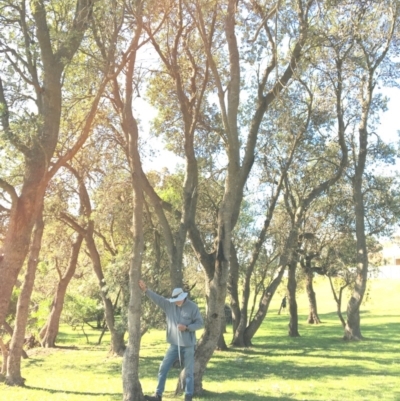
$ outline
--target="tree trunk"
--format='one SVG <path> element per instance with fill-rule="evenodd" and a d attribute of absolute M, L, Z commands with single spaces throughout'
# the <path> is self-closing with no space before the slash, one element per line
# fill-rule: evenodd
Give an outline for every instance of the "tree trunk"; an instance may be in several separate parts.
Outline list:
<path fill-rule="evenodd" d="M 347 287 L 348 283 L 344 286 L 340 287 L 339 291 L 339 295 L 336 294 L 335 289 L 332 282 L 332 278 L 329 276 L 328 276 L 332 292 L 336 303 L 337 309 L 337 314 L 341 323 L 343 328 L 345 328 L 346 324 L 341 311 L 342 298 L 343 290 Z"/>
<path fill-rule="evenodd" d="M 226 334 L 226 323 L 225 312 L 221 319 L 221 330 L 216 349 L 220 351 L 227 351 L 228 349 L 228 347 L 225 341 L 224 334 L 225 332 Z M 224 310 L 225 311 L 225 307 Z"/>
<path fill-rule="evenodd" d="M 307 269 L 306 274 L 306 292 L 308 297 L 309 303 L 309 315 L 307 321 L 310 324 L 317 324 L 321 323 L 317 310 L 317 305 L 316 296 L 315 292 L 313 288 L 313 273 L 311 269 Z"/>
<path fill-rule="evenodd" d="M 63 214 L 63 218 L 81 235 L 84 237 L 92 263 L 93 269 L 98 281 L 100 294 L 104 306 L 106 323 L 111 335 L 111 345 L 110 354 L 122 355 L 125 349 L 124 338 L 124 331 L 115 329 L 114 307 L 110 298 L 109 299 L 108 291 L 103 272 L 102 263 L 94 238 L 94 228 L 95 224 L 92 218 L 92 207 L 89 195 L 83 179 L 79 173 L 72 166 L 68 166 L 68 168 L 77 179 L 79 186 L 79 193 L 81 208 L 80 214 L 87 218 L 87 226 L 83 227 L 72 218 L 66 214 Z"/>
<path fill-rule="evenodd" d="M 355 170 L 355 174 L 353 178 L 353 194 L 356 226 L 357 262 L 357 276 L 354 290 L 347 307 L 347 319 L 344 332 L 344 340 L 361 340 L 363 337 L 361 333 L 360 320 L 360 308 L 366 289 L 368 274 L 368 257 L 366 241 L 365 226 L 365 216 L 364 218 L 365 209 L 363 195 L 363 175 L 366 161 L 367 151 L 368 135 L 365 127 L 359 128 L 359 146 L 358 163 Z"/>
<path fill-rule="evenodd" d="M 38 188 L 42 187 L 41 179 L 44 174 L 43 170 L 39 170 L 32 174 L 22 188 L 22 192 L 15 207 L 11 211 L 9 226 L 0 252 L 2 256 L 0 260 L 0 276 L 2 279 L 0 289 L 0 324 L 1 326 L 4 322 L 12 292 L 12 291 L 29 249 L 30 239 L 37 213 L 38 208 L 37 204 L 41 201 L 37 198 L 43 197 L 43 192 L 38 195 Z M 34 169 L 34 167 L 27 166 L 26 169 Z"/>
<path fill-rule="evenodd" d="M 347 319 L 344 334 L 344 340 L 361 340 L 363 337 L 361 333 L 360 320 L 360 307 L 365 293 L 368 276 L 368 258 L 365 228 L 365 208 L 363 194 L 363 177 L 366 164 L 368 148 L 368 137 L 367 126 L 369 111 L 372 101 L 372 95 L 375 84 L 373 77 L 374 70 L 370 69 L 364 97 L 362 104 L 362 113 L 359 126 L 358 149 L 357 160 L 355 160 L 355 172 L 352 180 L 356 230 L 356 236 L 357 252 L 356 256 L 357 260 L 357 275 L 354 290 L 347 307 Z"/>
<path fill-rule="evenodd" d="M 233 338 L 231 344 L 235 345 L 236 332 L 241 333 L 241 329 L 239 326 L 242 319 L 241 314 L 241 310 L 239 304 L 238 281 L 239 283 L 239 261 L 238 261 L 235 247 L 234 247 L 232 243 L 231 247 L 230 264 L 229 279 L 227 288 L 230 296 L 230 305 L 232 317 L 232 322 Z"/>
<path fill-rule="evenodd" d="M 0 338 L 0 348 L 2 356 L 2 364 L 0 372 L 0 376 L 4 376 L 5 377 L 7 370 L 8 352 L 7 346 L 4 343 L 1 337 Z M 1 379 L 0 382 L 4 380 L 2 379 Z"/>
<path fill-rule="evenodd" d="M 105 310 L 105 317 L 108 329 L 109 329 L 111 337 L 111 345 L 110 354 L 122 355 L 125 349 L 124 336 L 124 332 L 118 330 L 115 326 L 114 308 L 106 287 L 106 284 L 102 268 L 101 259 L 99 254 L 93 237 L 94 225 L 93 220 L 89 220 L 89 225 L 86 231 L 85 239 L 89 252 L 91 258 L 94 271 L 97 277 L 101 296 Z"/>
<path fill-rule="evenodd" d="M 358 272 L 354 290 L 347 307 L 347 318 L 344 333 L 344 340 L 359 340 L 363 339 L 360 323 L 360 308 L 366 289 L 368 274 L 368 258 L 366 242 L 364 215 L 364 203 L 362 189 L 362 177 L 360 176 L 354 181 L 354 197 L 355 203 L 356 225 L 357 251 L 357 270 Z"/>
<path fill-rule="evenodd" d="M 135 16 L 137 25 L 131 46 L 135 51 L 131 51 L 126 68 L 125 88 L 126 92 L 125 106 L 122 115 L 122 125 L 127 142 L 126 152 L 131 174 L 131 180 L 133 196 L 132 209 L 132 255 L 129 272 L 129 288 L 130 296 L 128 308 L 128 327 L 129 341 L 123 356 L 122 374 L 123 396 L 123 401 L 143 401 L 144 397 L 139 378 L 139 359 L 141 335 L 140 322 L 142 293 L 138 286 L 138 282 L 141 277 L 142 260 L 144 248 L 143 217 L 144 199 L 139 148 L 139 132 L 137 123 L 132 112 L 132 107 L 134 72 L 136 57 L 136 52 L 143 27 L 142 12 L 142 3 L 138 1 Z"/>
<path fill-rule="evenodd" d="M 194 228 L 190 230 L 192 244 L 206 272 L 208 282 L 207 293 L 207 315 L 205 321 L 205 329 L 196 351 L 195 374 L 195 393 L 202 392 L 202 378 L 207 364 L 216 346 L 219 336 L 221 316 L 224 312 L 224 307 L 229 270 L 230 246 L 232 231 L 237 222 L 243 197 L 243 190 L 254 162 L 258 132 L 264 115 L 268 107 L 286 86 L 292 77 L 301 56 L 302 49 L 306 39 L 307 21 L 302 17 L 307 15 L 308 11 L 302 12 L 299 39 L 293 49 L 291 59 L 284 73 L 264 95 L 269 76 L 269 67 L 274 70 L 276 59 L 265 71 L 264 77 L 259 83 L 257 90 L 256 110 L 252 118 L 243 157 L 241 153 L 241 143 L 240 130 L 238 122 L 241 83 L 239 47 L 235 31 L 237 6 L 237 0 L 227 1 L 224 24 L 225 36 L 229 53 L 229 84 L 227 88 L 223 88 L 221 77 L 210 49 L 209 42 L 210 38 L 205 34 L 207 30 L 204 25 L 204 20 L 200 8 L 198 8 L 200 34 L 204 43 L 208 61 L 215 79 L 224 130 L 223 140 L 226 145 L 226 154 L 228 159 L 224 197 L 218 212 L 218 222 L 216 242 L 216 249 L 212 255 L 205 255 L 204 245 L 198 245 L 200 235 L 193 235 Z M 213 256 L 215 263 L 209 268 L 210 260 Z"/>
<path fill-rule="evenodd" d="M 238 285 L 239 281 L 239 264 L 235 248 L 232 245 L 231 250 L 230 277 L 228 288 L 231 298 L 231 306 L 234 317 L 232 345 L 241 347 L 246 346 L 246 342 L 250 342 L 255 333 L 250 336 L 250 331 L 248 331 L 245 339 L 245 333 L 247 329 L 248 319 L 248 313 L 247 313 L 250 295 L 250 284 L 254 269 L 259 257 L 263 245 L 267 236 L 268 231 L 274 212 L 277 203 L 280 195 L 284 180 L 293 158 L 296 146 L 293 147 L 284 168 L 281 173 L 278 185 L 270 201 L 263 227 L 254 246 L 251 257 L 246 270 L 243 288 L 241 309 L 239 309 Z M 265 312 L 262 317 L 263 320 L 267 312 L 268 306 L 265 308 L 261 302 L 260 306 Z M 282 275 L 277 285 L 269 286 L 271 290 L 279 285 Z"/>
<path fill-rule="evenodd" d="M 243 335 L 243 342 L 245 347 L 249 347 L 252 346 L 252 339 L 264 320 L 267 314 L 271 300 L 272 302 L 273 295 L 274 295 L 282 280 L 284 273 L 286 269 L 286 266 L 280 266 L 278 274 L 273 280 L 264 292 L 262 297 L 260 301 L 258 310 L 254 317 L 246 329 Z"/>
<path fill-rule="evenodd" d="M 13 330 L 11 326 L 6 322 L 4 322 L 3 327 L 7 332 L 10 336 L 11 338 L 13 335 Z M 22 358 L 26 359 L 28 356 L 25 350 L 22 350 Z"/>
<path fill-rule="evenodd" d="M 14 331 L 11 340 L 7 368 L 6 383 L 12 385 L 23 386 L 25 380 L 21 375 L 21 360 L 29 311 L 29 306 L 35 278 L 44 227 L 44 223 L 42 217 L 43 207 L 41 207 L 36 222 L 28 260 L 27 269 L 23 285 L 18 300 Z"/>
<path fill-rule="evenodd" d="M 78 234 L 75 240 L 72 244 L 69 265 L 66 271 L 59 281 L 53 301 L 51 310 L 49 316 L 45 325 L 40 332 L 40 336 L 42 347 L 51 348 L 55 347 L 55 344 L 58 333 L 61 314 L 63 309 L 66 291 L 69 284 L 75 273 L 79 254 L 83 238 L 82 234 Z"/>
<path fill-rule="evenodd" d="M 238 292 L 239 272 L 239 263 L 234 245 L 231 245 L 230 267 L 228 287 L 228 291 L 230 295 L 231 302 L 230 303 L 233 314 L 233 337 L 231 343 L 232 346 L 239 347 L 244 347 L 244 334 L 248 321 L 247 312 L 250 289 L 249 281 L 245 280 L 242 299 L 242 304 L 239 308 L 239 296 Z"/>
<path fill-rule="evenodd" d="M 251 340 L 261 325 L 267 313 L 271 301 L 278 287 L 282 280 L 285 270 L 293 256 L 293 251 L 297 245 L 298 233 L 297 225 L 290 232 L 286 240 L 284 251 L 280 257 L 278 274 L 264 292 L 262 299 L 260 301 L 259 308 L 254 318 L 245 331 L 244 338 L 245 346 L 251 346 Z"/>
<path fill-rule="evenodd" d="M 220 337 L 222 316 L 224 315 L 224 309 L 226 294 L 226 287 L 228 272 L 228 262 L 224 257 L 222 244 L 218 251 L 220 251 L 215 264 L 215 273 L 213 277 L 206 286 L 207 309 L 205 321 L 205 328 L 203 334 L 198 343 L 195 354 L 194 380 L 195 384 L 194 394 L 201 394 L 203 391 L 203 378 L 207 364 L 217 346 Z"/>
<path fill-rule="evenodd" d="M 298 331 L 298 316 L 297 307 L 296 294 L 297 284 L 296 277 L 297 257 L 294 257 L 289 265 L 288 272 L 287 294 L 288 296 L 288 306 L 290 314 L 289 328 L 288 333 L 290 337 L 299 337 L 300 335 Z"/>

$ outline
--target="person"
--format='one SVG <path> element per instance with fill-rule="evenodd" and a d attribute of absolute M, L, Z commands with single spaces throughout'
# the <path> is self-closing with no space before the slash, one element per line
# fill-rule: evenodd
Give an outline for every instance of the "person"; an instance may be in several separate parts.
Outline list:
<path fill-rule="evenodd" d="M 162 401 L 162 395 L 164 391 L 168 372 L 176 360 L 183 361 L 185 372 L 185 401 L 192 401 L 194 389 L 194 356 L 196 341 L 196 337 L 195 332 L 203 327 L 203 320 L 197 304 L 191 301 L 186 297 L 189 295 L 180 288 L 174 288 L 170 299 L 165 298 L 148 289 L 146 284 L 143 280 L 139 280 L 139 287 L 146 295 L 149 298 L 165 312 L 167 325 L 166 334 L 167 341 L 170 345 L 159 367 L 157 388 L 154 396 L 144 396 L 147 401 Z"/>
<path fill-rule="evenodd" d="M 283 309 L 284 311 L 286 307 L 286 303 L 287 299 L 286 294 L 282 300 L 279 311 L 278 312 L 279 315 Z"/>

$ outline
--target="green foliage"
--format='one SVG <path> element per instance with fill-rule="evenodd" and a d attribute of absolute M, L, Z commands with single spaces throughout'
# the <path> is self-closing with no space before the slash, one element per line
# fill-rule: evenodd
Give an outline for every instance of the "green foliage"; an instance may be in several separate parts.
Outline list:
<path fill-rule="evenodd" d="M 80 326 L 84 323 L 91 322 L 95 321 L 96 322 L 102 319 L 103 313 L 103 307 L 97 299 L 93 299 L 83 295 L 77 294 L 72 295 L 67 293 L 65 301 L 63 312 L 63 321 L 74 327 Z"/>
<path fill-rule="evenodd" d="M 21 288 L 19 287 L 15 287 L 13 291 L 8 309 L 7 320 L 11 322 L 14 321 L 16 315 L 18 298 L 20 294 L 21 290 Z"/>
<path fill-rule="evenodd" d="M 33 299 L 33 306 L 30 315 L 30 328 L 35 332 L 39 332 L 40 330 L 45 324 L 48 318 L 49 312 L 51 309 L 51 299 L 42 299 L 37 303 Z"/>

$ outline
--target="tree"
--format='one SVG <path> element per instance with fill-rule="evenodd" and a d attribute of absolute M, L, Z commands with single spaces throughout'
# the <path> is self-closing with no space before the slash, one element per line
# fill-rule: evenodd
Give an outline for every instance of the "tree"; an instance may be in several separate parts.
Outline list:
<path fill-rule="evenodd" d="M 271 193 L 265 202 L 265 219 L 262 227 L 252 248 L 251 253 L 244 272 L 242 298 L 239 308 L 239 264 L 236 257 L 237 251 L 232 247 L 232 258 L 230 264 L 230 277 L 228 287 L 231 299 L 231 305 L 233 312 L 233 323 L 234 333 L 231 345 L 242 347 L 251 345 L 251 340 L 260 326 L 268 310 L 269 304 L 282 278 L 284 269 L 265 286 L 264 283 L 268 269 L 272 270 L 270 277 L 274 276 L 275 270 L 270 268 L 275 265 L 276 255 L 271 257 L 271 262 L 259 261 L 260 256 L 264 250 L 265 243 L 268 239 L 270 247 L 272 236 L 270 226 L 274 216 L 274 212 L 279 200 L 284 182 L 289 171 L 297 149 L 303 138 L 304 131 L 299 123 L 298 118 L 291 112 L 297 108 L 289 107 L 285 110 L 280 110 L 280 106 L 291 103 L 287 96 L 281 96 L 274 109 L 278 109 L 274 120 L 269 123 L 268 131 L 270 135 L 260 145 L 259 157 L 263 167 L 261 174 L 266 177 L 261 178 L 260 187 L 266 186 L 265 191 Z M 263 285 L 266 296 L 260 304 L 253 321 L 248 318 L 248 314 L 251 286 L 256 265 L 263 263 L 262 284 L 257 282 L 257 286 Z M 244 236 L 238 232 L 241 244 Z M 268 181 L 263 184 L 263 180 Z"/>
<path fill-rule="evenodd" d="M 221 129 L 217 131 L 224 149 L 224 156 L 226 163 L 224 174 L 225 186 L 218 212 L 217 224 L 211 252 L 209 252 L 196 225 L 192 224 L 189 233 L 192 245 L 204 269 L 206 276 L 207 315 L 205 321 L 205 331 L 198 344 L 196 353 L 195 376 L 195 392 L 202 391 L 202 378 L 207 364 L 216 346 L 220 335 L 221 321 L 224 311 L 231 250 L 232 233 L 238 219 L 245 185 L 254 162 L 254 154 L 261 123 L 271 104 L 285 88 L 291 79 L 300 61 L 307 42 L 309 15 L 313 7 L 314 1 L 294 1 L 293 8 L 298 14 L 283 9 L 281 15 L 293 17 L 296 26 L 291 33 L 294 43 L 289 52 L 287 58 L 277 59 L 277 43 L 268 24 L 276 16 L 280 16 L 281 10 L 276 6 L 271 9 L 264 8 L 258 3 L 249 4 L 247 9 L 237 6 L 237 1 L 229 0 L 224 3 L 208 3 L 206 7 L 198 0 L 192 13 L 196 20 L 212 75 L 219 108 L 218 118 L 221 123 Z M 253 91 L 254 97 L 250 95 L 251 117 L 246 119 L 246 128 L 239 127 L 241 92 L 245 92 L 242 86 L 241 71 L 247 61 L 245 55 L 240 54 L 238 37 L 242 34 L 238 28 L 238 20 L 245 17 L 248 22 L 248 12 L 258 22 L 250 27 L 254 39 L 249 45 L 264 51 L 263 55 L 268 59 L 268 66 L 260 62 L 260 68 L 264 73 L 255 77 Z M 213 51 L 215 47 L 214 40 L 219 39 L 220 32 L 215 29 L 223 24 L 227 54 L 218 55 Z M 259 34 L 263 27 L 265 34 L 261 39 Z M 264 43 L 270 45 L 266 49 Z M 228 59 L 226 64 L 221 62 Z M 247 135 L 243 134 L 247 128 Z"/>
<path fill-rule="evenodd" d="M 51 348 L 55 347 L 56 339 L 58 334 L 61 315 L 63 309 L 66 292 L 69 284 L 75 273 L 78 262 L 78 258 L 82 243 L 84 238 L 82 234 L 78 233 L 73 240 L 71 244 L 71 251 L 68 266 L 63 273 L 60 268 L 57 268 L 59 279 L 55 292 L 51 306 L 51 309 L 46 323 L 40 331 L 40 339 L 43 347 Z"/>
<path fill-rule="evenodd" d="M 23 385 L 25 380 L 21 377 L 21 359 L 23 352 L 23 348 L 25 337 L 25 330 L 29 312 L 30 299 L 32 294 L 36 270 L 38 263 L 44 226 L 42 214 L 43 207 L 39 211 L 33 234 L 33 238 L 31 246 L 23 285 L 18 299 L 16 316 L 15 321 L 15 327 L 12 335 L 7 363 L 6 383 L 10 385 Z"/>
<path fill-rule="evenodd" d="M 6 194 L 11 206 L 7 231 L 1 248 L 0 273 L 2 278 L 0 294 L 0 325 L 4 322 L 12 290 L 29 249 L 31 233 L 43 200 L 48 180 L 46 175 L 57 144 L 60 125 L 62 98 L 63 74 L 66 66 L 74 56 L 83 38 L 94 2 L 87 0 L 77 0 L 74 12 L 69 9 L 65 10 L 64 18 L 51 18 L 52 10 L 46 7 L 42 0 L 31 3 L 31 10 L 27 10 L 25 0 L 17 6 L 10 2 L 4 2 L 4 15 L 9 16 L 8 21 L 14 21 L 13 25 L 8 25 L 4 28 L 0 39 L 1 51 L 5 55 L 9 65 L 17 76 L 15 81 L 17 90 L 21 89 L 22 99 L 32 99 L 38 111 L 36 117 L 26 110 L 26 115 L 30 116 L 30 130 L 25 138 L 18 134 L 18 121 L 23 113 L 15 111 L 19 104 L 14 101 L 15 92 L 11 92 L 13 79 L 2 72 L 0 79 L 0 88 L 1 120 L 4 134 L 8 144 L 20 153 L 24 161 L 24 170 L 21 188 L 18 192 L 13 185 L 9 183 L 6 177 L 0 179 L 0 187 Z M 10 85 L 4 88 L 4 80 L 11 80 Z M 63 27 L 52 25 L 62 20 Z M 17 43 L 12 46 L 14 36 Z M 23 50 L 18 53 L 15 48 Z M 59 36 L 55 37 L 57 31 Z"/>
<path fill-rule="evenodd" d="M 107 325 L 111 335 L 111 353 L 122 355 L 125 348 L 124 339 L 124 330 L 117 329 L 115 325 L 114 308 L 113 303 L 111 300 L 106 281 L 104 276 L 101 258 L 95 240 L 95 222 L 92 215 L 92 207 L 90 197 L 84 179 L 78 171 L 68 164 L 68 169 L 76 179 L 78 183 L 81 215 L 83 224 L 73 218 L 70 214 L 62 213 L 62 218 L 78 232 L 78 238 L 84 238 L 92 263 L 93 269 L 98 281 L 100 295 L 104 306 L 105 318 Z M 109 247 L 108 249 L 115 255 L 114 251 Z"/>
<path fill-rule="evenodd" d="M 123 96 L 119 89 L 118 81 L 115 77 L 112 83 L 114 105 L 121 112 L 120 117 L 124 147 L 130 172 L 133 198 L 132 209 L 132 251 L 129 270 L 129 289 L 128 324 L 129 341 L 123 357 L 122 373 L 123 393 L 123 401 L 140 401 L 144 399 L 139 377 L 139 354 L 141 333 L 140 329 L 141 295 L 138 284 L 140 278 L 144 245 L 143 226 L 143 211 L 144 207 L 143 194 L 142 169 L 139 148 L 139 127 L 133 113 L 134 79 L 137 52 L 141 44 L 141 39 L 143 28 L 143 20 L 144 2 L 137 0 L 133 5 L 131 11 L 135 21 L 134 33 L 126 53 L 126 63 L 123 64 L 125 76 Z"/>
<path fill-rule="evenodd" d="M 364 178 L 367 165 L 368 145 L 370 133 L 371 119 L 375 107 L 373 94 L 379 74 L 383 69 L 392 67 L 384 62 L 391 48 L 391 44 L 398 18 L 398 2 L 390 2 L 389 7 L 386 2 L 359 4 L 349 9 L 355 18 L 355 41 L 354 52 L 351 59 L 347 60 L 352 71 L 363 78 L 359 81 L 358 102 L 357 109 L 358 136 L 353 139 L 351 144 L 353 151 L 353 164 L 352 185 L 353 191 L 357 246 L 357 276 L 354 291 L 348 303 L 347 310 L 347 319 L 343 337 L 347 340 L 362 340 L 360 321 L 360 307 L 365 293 L 368 276 L 368 258 L 366 234 L 364 190 Z M 379 35 L 371 35 L 371 32 L 377 32 Z"/>

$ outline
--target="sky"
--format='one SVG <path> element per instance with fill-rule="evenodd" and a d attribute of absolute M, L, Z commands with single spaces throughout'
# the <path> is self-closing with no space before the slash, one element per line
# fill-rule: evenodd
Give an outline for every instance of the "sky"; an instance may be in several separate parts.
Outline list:
<path fill-rule="evenodd" d="M 400 107 L 399 109 L 400 101 L 400 89 L 396 88 L 386 88 L 383 93 L 389 97 L 390 99 L 388 107 L 388 111 L 382 114 L 381 120 L 381 124 L 379 128 L 379 133 L 386 141 L 395 140 L 399 137 L 397 133 L 400 129 Z"/>

